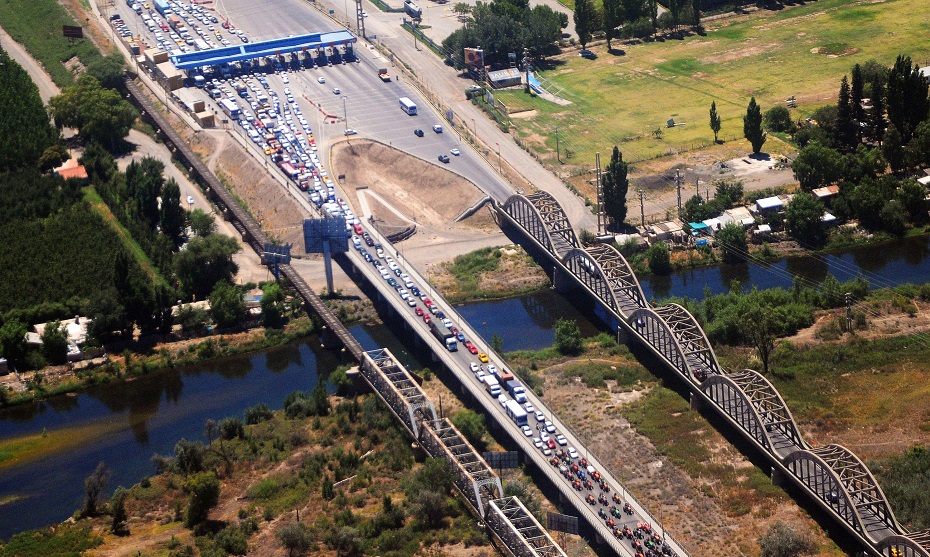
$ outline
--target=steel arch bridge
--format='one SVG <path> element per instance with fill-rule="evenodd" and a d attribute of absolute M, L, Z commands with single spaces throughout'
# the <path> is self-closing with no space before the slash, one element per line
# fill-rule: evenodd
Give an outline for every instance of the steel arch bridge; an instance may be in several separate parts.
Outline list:
<path fill-rule="evenodd" d="M 560 258 L 573 248 L 579 248 L 580 244 L 566 216 L 564 211 L 555 199 L 545 191 L 538 191 L 527 195 L 514 194 L 503 204 L 503 210 L 532 235 L 534 239 L 550 253 Z"/>
<path fill-rule="evenodd" d="M 846 448 L 836 445 L 811 448 L 801 436 L 797 425 L 782 397 L 766 378 L 754 370 L 723 372 L 705 333 L 692 315 L 680 305 L 672 304 L 654 308 L 646 301 L 639 282 L 624 258 L 609 245 L 580 246 L 562 210 L 551 196 L 540 192 L 530 196 L 512 195 L 498 210 L 504 212 L 556 261 L 682 376 L 700 389 L 701 393 L 736 424 L 802 486 L 837 517 L 878 555 L 886 557 L 930 557 L 930 530 L 912 533 L 901 527 L 874 477 L 860 459 Z"/>

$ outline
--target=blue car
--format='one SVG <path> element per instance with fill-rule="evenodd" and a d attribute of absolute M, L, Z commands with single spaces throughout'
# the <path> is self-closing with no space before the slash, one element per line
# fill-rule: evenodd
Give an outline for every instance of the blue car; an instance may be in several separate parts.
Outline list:
<path fill-rule="evenodd" d="M 411 293 L 415 296 L 418 297 L 420 296 L 420 292 L 418 288 L 415 286 L 410 288 Z"/>
<path fill-rule="evenodd" d="M 466 339 L 464 335 L 461 331 L 459 331 L 456 336 L 459 342 L 460 342 L 464 343 Z"/>

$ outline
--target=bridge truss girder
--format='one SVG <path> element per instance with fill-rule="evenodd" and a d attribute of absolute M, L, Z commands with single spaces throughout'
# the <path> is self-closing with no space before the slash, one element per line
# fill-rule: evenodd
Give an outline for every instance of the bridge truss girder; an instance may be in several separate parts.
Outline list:
<path fill-rule="evenodd" d="M 838 445 L 828 445 L 814 449 L 800 450 L 787 456 L 782 463 L 826 505 L 845 521 L 851 528 L 876 544 L 883 538 L 874 536 L 871 532 L 892 530 L 898 532 L 902 531 L 890 510 L 887 500 L 867 467 L 850 450 Z"/>
<path fill-rule="evenodd" d="M 387 350 L 382 349 L 365 352 L 360 369 L 367 379 L 396 415 L 405 425 L 415 438 L 420 438 L 420 418 L 436 420 L 437 418 L 434 405 L 426 396 L 406 370 L 399 364 Z"/>
<path fill-rule="evenodd" d="M 930 557 L 930 531 L 925 530 L 920 532 L 911 533 L 906 535 L 894 535 L 886 537 L 878 544 L 878 548 L 882 555 L 886 557 Z"/>
<path fill-rule="evenodd" d="M 690 312 L 680 305 L 672 303 L 655 308 L 656 313 L 664 319 L 674 333 L 679 343 L 685 352 L 690 364 L 695 367 L 703 367 L 706 375 L 720 374 L 721 369 L 714 352 L 704 331 Z"/>
<path fill-rule="evenodd" d="M 701 390 L 709 397 L 749 435 L 767 451 L 773 453 L 772 443 L 763 421 L 756 408 L 744 392 L 728 377 L 724 375 L 714 375 L 707 378 L 701 385 Z"/>
<path fill-rule="evenodd" d="M 616 301 L 616 311 L 625 317 L 635 307 L 645 308 L 649 306 L 640 284 L 628 263 L 620 252 L 611 245 L 607 244 L 595 244 L 584 249 L 584 251 L 607 283 Z M 576 250 L 572 250 L 565 258 L 565 263 L 568 267 L 568 260 Z M 593 275 L 586 265 L 582 264 L 581 270 Z M 576 276 L 583 276 L 577 273 Z"/>
<path fill-rule="evenodd" d="M 765 424 L 768 431 L 775 429 L 788 440 L 795 449 L 806 449 L 810 447 L 801 436 L 798 426 L 784 400 L 771 383 L 763 376 L 754 370 L 746 369 L 725 374 L 728 378 L 744 392 Z M 782 449 L 778 442 L 773 442 L 773 448 Z"/>
<path fill-rule="evenodd" d="M 685 352 L 678 342 L 671 328 L 656 312 L 649 308 L 641 308 L 634 311 L 627 319 L 628 325 L 659 353 L 684 377 L 693 383 L 700 384 L 689 368 L 687 357 Z"/>
<path fill-rule="evenodd" d="M 514 557 L 567 557 L 564 552 L 519 500 L 516 496 L 489 501 L 486 520 L 509 549 Z"/>
<path fill-rule="evenodd" d="M 575 276 L 605 304 L 613 311 L 620 313 L 620 305 L 613 286 L 601 267 L 590 255 L 585 249 L 575 248 L 566 254 L 562 262 Z"/>
<path fill-rule="evenodd" d="M 546 248 L 549 253 L 559 258 L 572 248 L 581 246 L 563 210 L 556 200 L 549 194 L 543 191 L 538 191 L 527 195 L 514 194 L 503 204 L 503 209 L 535 239 Z"/>

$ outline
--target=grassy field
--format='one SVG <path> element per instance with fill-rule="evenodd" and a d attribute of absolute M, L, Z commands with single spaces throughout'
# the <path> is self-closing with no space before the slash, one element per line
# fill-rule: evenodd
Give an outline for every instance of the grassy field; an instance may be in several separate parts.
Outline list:
<path fill-rule="evenodd" d="M 565 107 L 513 90 L 497 92 L 495 97 L 513 109 L 536 110 L 513 118 L 519 137 L 547 161 L 555 162 L 556 128 L 563 162 L 585 170 L 592 167 L 597 150 L 609 157 L 613 145 L 619 145 L 626 161 L 639 161 L 711 144 L 713 137 L 707 121 L 710 102 L 715 101 L 722 120 L 721 140 L 742 139 L 742 118 L 750 97 L 754 95 L 764 111 L 795 95 L 799 105 L 793 116 L 802 117 L 823 104 L 834 102 L 842 75 L 850 73 L 852 65 L 874 59 L 890 66 L 898 54 L 908 54 L 921 66 L 930 58 L 930 39 L 926 32 L 930 19 L 924 0 L 894 0 L 873 3 L 825 0 L 773 12 L 763 11 L 709 25 L 705 35 L 625 47 L 625 56 L 608 55 L 605 44 L 593 48 L 599 59 L 590 61 L 568 52 L 557 67 L 539 75 L 545 89 L 574 103 Z M 669 118 L 688 125 L 668 129 L 664 126 Z M 661 128 L 661 140 L 652 134 Z"/>
<path fill-rule="evenodd" d="M 62 25 L 78 25 L 73 17 L 55 0 L 7 0 L 0 3 L 0 25 L 18 42 L 24 45 L 31 55 L 41 63 L 57 85 L 61 87 L 72 84 L 73 76 L 62 63 L 77 56 L 82 64 L 86 66 L 100 57 L 100 53 L 88 38 L 73 41 L 62 36 Z"/>

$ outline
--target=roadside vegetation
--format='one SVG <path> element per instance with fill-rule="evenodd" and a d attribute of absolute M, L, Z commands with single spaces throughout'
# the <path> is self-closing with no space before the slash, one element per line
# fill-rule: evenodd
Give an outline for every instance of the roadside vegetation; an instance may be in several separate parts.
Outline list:
<path fill-rule="evenodd" d="M 549 284 L 549 278 L 519 246 L 512 246 L 484 248 L 456 257 L 453 261 L 444 263 L 439 268 L 439 272 L 431 275 L 430 279 L 434 287 L 441 291 L 446 298 L 453 303 L 476 300 L 499 299 L 529 293 L 543 288 Z"/>
<path fill-rule="evenodd" d="M 30 54 L 39 61 L 59 87 L 70 85 L 74 80 L 73 71 L 65 66 L 65 62 L 71 61 L 71 67 L 87 66 L 99 60 L 102 56 L 88 36 L 81 39 L 73 40 L 62 36 L 62 25 L 80 26 L 73 16 L 59 3 L 54 0 L 11 0 L 0 4 L 0 26 L 15 40 L 26 47 Z"/>
<path fill-rule="evenodd" d="M 101 552 L 127 546 L 143 553 L 172 556 L 270 554 L 284 550 L 290 555 L 335 553 L 346 557 L 378 554 L 387 556 L 442 555 L 441 547 L 457 543 L 466 548 L 489 547 L 488 539 L 460 500 L 453 496 L 452 478 L 443 459 L 422 459 L 411 447 L 406 434 L 375 395 L 331 399 L 320 384 L 313 393 L 294 392 L 285 399 L 283 410 L 274 412 L 262 405 L 247 409 L 244 414 L 206 423 L 207 442 L 179 439 L 173 455 L 153 457 L 158 473 L 125 490 L 107 485 L 107 468 L 120 463 L 103 463 L 85 482 L 87 495 L 72 524 L 18 534 L 0 547 L 2 557 L 77 555 L 85 548 L 98 547 Z"/>

